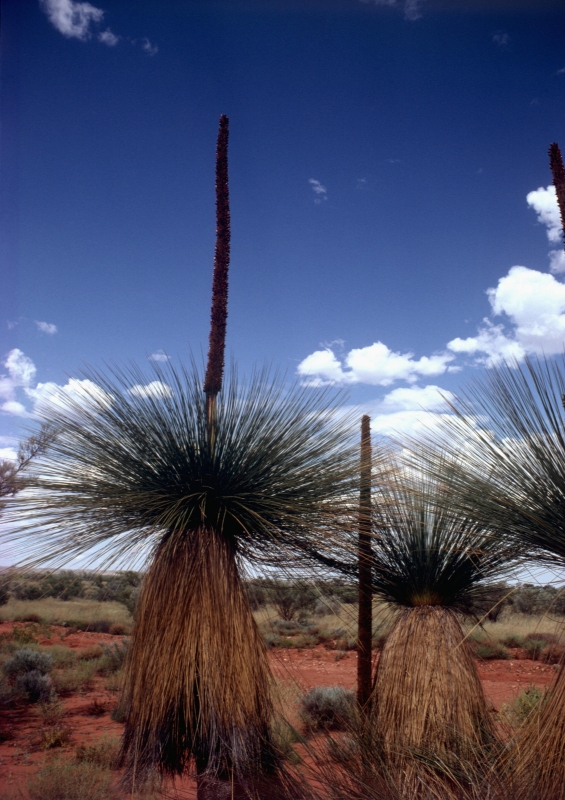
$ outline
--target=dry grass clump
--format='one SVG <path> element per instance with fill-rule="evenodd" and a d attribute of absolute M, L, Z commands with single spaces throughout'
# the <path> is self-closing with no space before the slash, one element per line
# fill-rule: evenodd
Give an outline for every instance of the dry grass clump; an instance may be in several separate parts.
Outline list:
<path fill-rule="evenodd" d="M 51 625 L 64 625 L 71 621 L 77 622 L 81 625 L 95 625 L 101 620 L 108 620 L 108 625 L 120 624 L 129 629 L 133 623 L 131 615 L 125 606 L 119 602 L 109 601 L 100 602 L 79 599 L 63 600 L 49 597 L 36 600 L 18 600 L 14 598 L 10 598 L 7 604 L 0 607 L 0 621 L 12 621 L 18 618 L 36 616 L 44 623 Z"/>
<path fill-rule="evenodd" d="M 116 738 L 105 738 L 94 744 L 79 746 L 76 751 L 75 758 L 78 763 L 85 763 L 92 764 L 105 769 L 116 769 L 118 764 L 120 748 L 120 741 Z"/>
<path fill-rule="evenodd" d="M 350 726 L 356 710 L 354 693 L 339 686 L 317 686 L 309 690 L 300 700 L 300 716 L 306 730 L 311 731 L 345 730 Z"/>
<path fill-rule="evenodd" d="M 118 800 L 118 795 L 112 785 L 112 774 L 107 770 L 88 762 L 79 764 L 69 763 L 56 760 L 46 765 L 29 781 L 27 789 L 31 800 Z"/>

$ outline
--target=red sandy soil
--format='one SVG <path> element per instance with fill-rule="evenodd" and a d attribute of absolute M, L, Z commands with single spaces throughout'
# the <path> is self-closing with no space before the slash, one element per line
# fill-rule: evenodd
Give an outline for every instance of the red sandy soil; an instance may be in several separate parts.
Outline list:
<path fill-rule="evenodd" d="M 96 678 L 92 690 L 62 699 L 65 712 L 60 724 L 70 729 L 70 744 L 66 747 L 45 751 L 40 744 L 41 721 L 37 709 L 32 705 L 1 712 L 0 723 L 12 730 L 13 739 L 0 743 L 0 798 L 13 794 L 27 799 L 25 785 L 28 777 L 55 755 L 72 758 L 78 746 L 93 744 L 105 737 L 120 737 L 123 726 L 111 719 L 110 713 L 117 704 L 117 695 L 105 690 L 104 679 Z M 340 653 L 336 661 L 336 652 L 318 645 L 310 650 L 278 649 L 269 651 L 269 655 L 274 673 L 280 681 L 294 684 L 300 692 L 317 685 L 339 685 L 349 689 L 354 688 L 356 676 L 356 652 Z M 555 666 L 516 658 L 509 660 L 496 660 L 478 663 L 479 674 L 493 711 L 497 711 L 531 684 L 544 688 L 553 682 L 556 674 Z M 65 628 L 51 627 L 51 638 L 39 636 L 39 643 L 46 646 L 60 644 L 78 652 L 95 644 L 105 644 L 120 641 L 122 637 L 86 632 L 69 633 Z M 164 796 L 193 800 L 196 796 L 193 781 L 187 778 L 168 788 Z M 106 705 L 105 714 L 98 716 L 89 716 L 85 710 L 95 700 Z M 0 634 L 11 632 L 13 623 L 0 623 Z"/>

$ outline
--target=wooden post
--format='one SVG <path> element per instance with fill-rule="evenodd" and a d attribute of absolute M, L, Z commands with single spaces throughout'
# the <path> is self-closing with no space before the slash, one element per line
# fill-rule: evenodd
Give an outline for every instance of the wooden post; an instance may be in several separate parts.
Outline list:
<path fill-rule="evenodd" d="M 360 495 L 359 516 L 358 563 L 359 610 L 358 617 L 357 678 L 357 697 L 360 708 L 367 710 L 372 688 L 372 570 L 371 523 L 371 449 L 370 416 L 364 415 L 361 421 Z"/>

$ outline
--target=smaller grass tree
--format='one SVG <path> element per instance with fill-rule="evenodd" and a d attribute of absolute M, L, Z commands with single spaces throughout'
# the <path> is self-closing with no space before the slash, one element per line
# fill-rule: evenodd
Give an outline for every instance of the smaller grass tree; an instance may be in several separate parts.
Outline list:
<path fill-rule="evenodd" d="M 413 474 L 408 482 L 391 484 L 386 501 L 381 507 L 377 544 L 373 556 L 373 592 L 395 609 L 395 619 L 378 663 L 372 698 L 372 719 L 386 759 L 393 764 L 405 764 L 407 786 L 417 773 L 410 768 L 414 751 L 424 752 L 445 760 L 493 740 L 494 733 L 474 661 L 461 626 L 460 615 L 472 615 L 472 608 L 485 583 L 508 568 L 510 552 L 497 541 L 486 526 L 477 523 L 451 506 L 449 487 Z"/>
<path fill-rule="evenodd" d="M 449 473 L 452 489 L 452 503 L 480 524 L 482 520 L 497 531 L 500 541 L 509 539 L 534 563 L 562 571 L 565 567 L 565 356 L 552 358 L 528 358 L 522 363 L 503 363 L 493 368 L 482 378 L 474 381 L 465 396 L 460 397 L 453 406 L 454 414 L 443 433 L 444 440 L 451 435 L 454 453 L 451 462 L 429 450 L 425 452 L 426 468 L 440 479 Z M 545 701 L 528 719 L 511 752 L 510 767 L 540 800 L 565 800 L 565 670 L 562 666 L 552 690 Z"/>

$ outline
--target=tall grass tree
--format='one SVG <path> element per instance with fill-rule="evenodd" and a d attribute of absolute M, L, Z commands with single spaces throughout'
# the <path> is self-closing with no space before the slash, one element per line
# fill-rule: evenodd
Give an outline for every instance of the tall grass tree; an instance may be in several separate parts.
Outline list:
<path fill-rule="evenodd" d="M 259 370 L 247 384 L 238 381 L 234 369 L 225 386 L 224 372 L 230 231 L 227 174 L 228 117 L 221 116 L 216 157 L 217 234 L 208 361 L 204 377 L 193 364 L 189 369 L 155 365 L 149 375 L 135 368 L 85 373 L 80 394 L 59 393 L 39 413 L 58 433 L 43 454 L 33 490 L 13 500 L 8 519 L 16 526 L 8 544 L 25 552 L 33 541 L 40 549 L 39 562 L 61 563 L 89 555 L 108 566 L 137 558 L 147 561 L 125 673 L 123 698 L 125 726 L 121 758 L 130 787 L 155 770 L 166 776 L 180 775 L 192 764 L 197 772 L 199 799 L 260 795 L 267 781 L 266 796 L 274 797 L 284 784 L 281 757 L 273 735 L 273 682 L 263 642 L 242 583 L 248 567 L 343 566 L 343 529 L 347 524 L 347 501 L 358 487 L 358 452 L 347 417 L 337 413 L 338 395 L 295 386 L 286 390 L 283 378 Z M 351 575 L 356 568 L 352 550 Z"/>
<path fill-rule="evenodd" d="M 341 533 L 349 515 L 343 500 L 354 497 L 358 484 L 358 449 L 349 424 L 336 412 L 336 393 L 290 387 L 260 371 L 245 385 L 232 374 L 217 399 L 215 444 L 210 443 L 206 397 L 198 370 L 154 365 L 149 376 L 134 368 L 105 375 L 89 372 L 90 387 L 80 399 L 62 393 L 44 412 L 59 428 L 59 435 L 43 455 L 33 490 L 16 496 L 6 511 L 6 521 L 18 527 L 7 540 L 13 552 L 35 545 L 42 561 L 57 565 L 82 556 L 111 567 L 145 558 L 148 566 L 138 602 L 136 621 L 125 671 L 123 760 L 131 780 L 156 769 L 166 775 L 181 774 L 193 759 L 199 774 L 250 786 L 279 771 L 280 759 L 272 737 L 273 687 L 264 644 L 247 599 L 243 581 L 249 566 L 311 569 L 314 564 L 341 565 L 343 550 Z M 355 549 L 351 550 L 351 575 L 355 569 Z"/>

